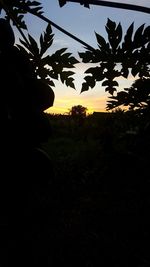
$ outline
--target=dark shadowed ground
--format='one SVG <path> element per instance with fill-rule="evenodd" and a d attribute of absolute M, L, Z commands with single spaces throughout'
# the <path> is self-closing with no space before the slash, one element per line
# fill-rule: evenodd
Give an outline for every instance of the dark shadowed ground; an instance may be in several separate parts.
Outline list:
<path fill-rule="evenodd" d="M 97 266 L 150 266 L 149 243 L 150 234 L 149 227 L 150 195 L 149 162 L 149 135 L 142 130 L 136 132 L 130 131 L 130 124 L 124 118 L 110 117 L 99 118 L 89 117 L 81 122 L 59 116 L 52 117 L 48 115 L 51 123 L 51 135 L 47 141 L 43 142 L 39 148 L 29 150 L 27 146 L 15 147 L 15 158 L 13 153 L 9 155 L 11 165 L 8 171 L 9 190 L 7 198 L 5 195 L 5 206 L 9 212 L 9 233 L 4 229 L 7 229 L 4 213 L 1 243 L 3 242 L 2 266 L 11 266 L 12 262 L 16 266 Z M 9 250 L 7 250 L 7 240 L 9 240 Z M 10 177 L 11 173 L 16 175 Z M 18 168 L 16 173 L 16 163 Z"/>

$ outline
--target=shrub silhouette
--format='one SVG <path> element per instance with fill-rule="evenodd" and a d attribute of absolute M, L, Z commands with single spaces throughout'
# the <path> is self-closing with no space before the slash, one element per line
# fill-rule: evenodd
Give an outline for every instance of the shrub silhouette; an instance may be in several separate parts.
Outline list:
<path fill-rule="evenodd" d="M 73 106 L 70 110 L 69 113 L 72 117 L 76 117 L 85 118 L 86 116 L 87 108 L 81 105 L 75 105 L 77 106 Z"/>

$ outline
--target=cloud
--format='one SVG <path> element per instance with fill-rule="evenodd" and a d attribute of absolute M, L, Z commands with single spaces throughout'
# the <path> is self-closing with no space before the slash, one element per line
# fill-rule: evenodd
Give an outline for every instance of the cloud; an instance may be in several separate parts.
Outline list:
<path fill-rule="evenodd" d="M 53 46 L 54 45 L 58 48 L 56 49 L 60 49 L 60 47 L 64 47 L 62 46 L 67 47 L 69 46 L 69 44 L 66 39 L 61 38 L 57 38 L 55 37 L 53 42 Z"/>

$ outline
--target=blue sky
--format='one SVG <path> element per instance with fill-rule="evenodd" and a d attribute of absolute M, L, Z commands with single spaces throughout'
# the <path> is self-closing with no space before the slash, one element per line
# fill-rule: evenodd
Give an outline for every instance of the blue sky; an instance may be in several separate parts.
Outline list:
<path fill-rule="evenodd" d="M 44 15 L 57 24 L 66 30 L 70 32 L 92 46 L 96 47 L 95 31 L 104 37 L 106 37 L 105 25 L 108 18 L 118 23 L 120 22 L 123 27 L 124 33 L 134 20 L 135 29 L 145 22 L 146 26 L 150 24 L 150 15 L 145 13 L 133 11 L 112 8 L 97 6 L 91 6 L 90 9 L 85 8 L 79 4 L 75 3 L 67 3 L 64 7 L 60 8 L 59 5 L 58 0 L 41 0 L 42 6 L 43 4 Z M 88 108 L 89 112 L 96 111 L 104 111 L 106 107 L 106 102 L 109 95 L 105 93 L 105 89 L 98 84 L 93 89 L 86 92 L 80 93 L 85 71 L 88 66 L 81 63 L 76 64 L 76 74 L 74 74 L 76 90 L 65 86 L 60 81 L 56 81 L 56 87 L 54 87 L 55 97 L 54 106 L 47 110 L 47 112 L 54 113 L 65 113 L 74 105 L 80 104 Z M 68 52 L 72 52 L 78 59 L 78 52 L 85 51 L 82 45 L 64 34 L 53 27 L 53 31 L 55 34 L 55 38 L 50 53 L 64 47 L 68 47 Z M 46 27 L 46 23 L 41 21 L 38 17 L 33 19 L 33 16 L 27 16 L 27 23 L 29 26 L 30 33 L 37 39 Z M 150 0 L 131 0 L 129 1 L 118 1 L 150 7 Z M 120 79 L 120 89 L 131 85 L 133 77 L 128 80 L 124 79 Z"/>

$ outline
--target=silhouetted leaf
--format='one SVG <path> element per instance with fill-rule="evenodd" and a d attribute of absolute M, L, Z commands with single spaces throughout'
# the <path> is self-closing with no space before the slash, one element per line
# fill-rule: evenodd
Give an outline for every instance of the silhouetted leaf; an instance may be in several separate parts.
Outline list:
<path fill-rule="evenodd" d="M 73 88 L 74 90 L 75 88 L 75 86 L 73 82 L 75 80 L 71 77 L 67 79 L 66 78 L 65 84 L 66 82 L 66 86 L 69 86 Z"/>
<path fill-rule="evenodd" d="M 52 80 L 48 79 L 46 79 L 46 82 L 51 86 L 55 86 L 54 82 Z"/>
<path fill-rule="evenodd" d="M 37 6 L 41 5 L 41 3 L 37 1 L 29 1 L 27 2 L 31 5 L 29 6 Z"/>
<path fill-rule="evenodd" d="M 116 90 L 116 88 L 109 86 L 105 88 L 105 91 L 110 93 L 112 96 L 113 94 Z"/>
<path fill-rule="evenodd" d="M 49 72 L 49 76 L 54 79 L 58 79 L 58 73 L 53 70 L 50 70 Z"/>
<path fill-rule="evenodd" d="M 54 54 L 59 56 L 63 54 L 67 49 L 68 48 L 63 48 L 61 49 L 60 49 L 55 52 L 56 53 Z"/>
<path fill-rule="evenodd" d="M 122 68 L 121 73 L 121 75 L 125 78 L 127 78 L 129 74 L 129 69 L 127 68 Z"/>
<path fill-rule="evenodd" d="M 101 49 L 101 47 L 105 48 L 106 46 L 106 42 L 104 38 L 100 35 L 97 33 L 95 33 L 97 40 L 98 43 L 100 47 Z"/>
<path fill-rule="evenodd" d="M 62 7 L 66 4 L 66 0 L 59 0 L 59 4 L 61 8 Z"/>
<path fill-rule="evenodd" d="M 121 41 L 122 37 L 122 28 L 120 22 L 117 27 L 116 24 L 116 23 L 112 21 L 109 19 L 108 18 L 108 23 L 106 25 L 106 30 L 108 34 L 108 39 L 111 46 L 113 50 L 116 50 L 118 46 Z"/>
<path fill-rule="evenodd" d="M 116 37 L 118 45 L 119 45 L 120 41 L 121 43 L 122 37 L 122 27 L 120 23 L 119 23 L 116 29 Z"/>
<path fill-rule="evenodd" d="M 53 38 L 54 34 L 52 34 L 52 29 L 50 24 L 48 24 L 46 30 L 43 35 L 41 33 L 40 40 L 40 46 L 41 44 L 40 51 L 40 55 L 43 56 L 43 55 L 48 49 L 52 44 L 53 42 Z"/>
<path fill-rule="evenodd" d="M 129 27 L 124 38 L 124 43 L 123 41 L 122 48 L 125 50 L 132 50 L 133 47 L 132 42 L 133 44 L 132 35 L 133 35 L 134 23 L 132 23 Z"/>
<path fill-rule="evenodd" d="M 123 91 L 121 91 L 117 93 L 117 95 L 116 99 L 119 101 L 120 105 L 126 102 L 126 101 L 128 97 L 128 93 Z"/>
<path fill-rule="evenodd" d="M 94 61 L 95 60 L 95 56 L 94 53 L 93 53 L 89 51 L 85 51 L 84 53 L 79 53 L 80 58 L 82 58 L 82 60 L 84 63 L 97 62 L 100 60 Z"/>
<path fill-rule="evenodd" d="M 82 82 L 82 86 L 81 93 L 89 90 L 89 87 L 87 83 L 85 81 L 83 84 Z"/>
<path fill-rule="evenodd" d="M 63 64 L 68 64 L 69 63 L 69 59 L 71 55 L 71 53 L 65 53 L 61 55 L 61 59 Z"/>
<path fill-rule="evenodd" d="M 138 65 L 137 65 L 133 66 L 133 68 L 131 70 L 132 75 L 135 77 L 139 72 L 140 68 L 139 69 Z"/>
<path fill-rule="evenodd" d="M 36 13 L 37 14 L 42 14 L 43 12 L 42 10 L 41 12 L 41 7 L 35 7 L 37 8 L 32 8 L 32 12 Z"/>
<path fill-rule="evenodd" d="M 79 63 L 79 62 L 75 57 L 71 56 L 70 58 L 69 56 L 69 63 L 72 65 Z"/>
<path fill-rule="evenodd" d="M 36 15 L 44 13 L 42 11 L 42 7 L 40 2 L 38 1 L 20 1 L 20 3 L 18 5 L 18 11 L 20 10 L 24 10 L 28 11 L 32 10 L 32 13 L 33 11 Z"/>
<path fill-rule="evenodd" d="M 118 82 L 117 81 L 109 80 L 105 80 L 102 84 L 102 86 L 108 86 L 113 87 L 114 86 L 118 86 Z"/>
<path fill-rule="evenodd" d="M 68 78 L 70 78 L 68 77 L 74 74 L 74 72 L 70 71 L 64 71 L 60 73 L 60 78 L 63 84 Z"/>
<path fill-rule="evenodd" d="M 15 23 L 14 22 L 13 20 L 13 25 L 15 25 L 16 22 L 18 26 L 22 29 L 27 30 L 27 26 L 25 21 L 24 20 L 24 15 L 22 15 L 23 12 L 23 14 L 27 12 L 22 11 L 20 12 L 21 14 L 20 16 L 18 9 L 17 8 L 13 8 L 11 12 L 12 12 L 13 17 L 15 21 Z"/>
<path fill-rule="evenodd" d="M 95 85 L 95 81 L 92 76 L 87 76 L 83 79 L 85 79 L 87 84 L 88 84 L 89 87 L 93 88 Z"/>
<path fill-rule="evenodd" d="M 104 79 L 103 68 L 101 67 L 92 67 L 94 68 L 90 68 L 85 71 L 85 73 L 91 73 L 93 78 L 97 81 L 100 81 Z"/>
<path fill-rule="evenodd" d="M 147 43 L 148 42 L 150 41 L 150 26 L 147 26 L 144 31 L 143 35 L 145 38 Z"/>
<path fill-rule="evenodd" d="M 117 81 L 113 81 L 112 85 L 113 83 L 113 86 L 119 86 L 118 82 Z"/>
<path fill-rule="evenodd" d="M 142 44 L 143 46 L 143 40 L 144 42 L 143 38 L 143 34 L 144 26 L 146 24 L 142 24 L 136 31 L 134 37 L 134 47 L 137 48 L 141 46 Z"/>
<path fill-rule="evenodd" d="M 47 63 L 48 64 L 52 66 L 56 71 L 60 73 L 64 68 L 74 68 L 74 64 L 78 63 L 78 61 L 73 57 L 71 53 L 64 53 L 66 50 L 66 48 L 58 50 L 48 58 Z"/>
<path fill-rule="evenodd" d="M 113 109 L 117 107 L 118 106 L 119 106 L 117 102 L 118 101 L 113 100 L 115 101 L 111 100 L 113 101 L 107 101 L 106 110 L 108 110 L 108 111 Z"/>
<path fill-rule="evenodd" d="M 20 43 L 25 47 L 28 49 L 29 49 L 29 47 L 28 42 L 27 44 L 24 40 L 20 39 L 19 38 Z"/>
<path fill-rule="evenodd" d="M 109 80 L 105 80 L 102 84 L 102 86 L 108 86 L 110 84 Z"/>
<path fill-rule="evenodd" d="M 28 48 L 30 52 L 34 55 L 39 55 L 39 49 L 37 44 L 34 38 L 30 35 L 28 35 L 30 43 L 30 46 Z"/>
<path fill-rule="evenodd" d="M 109 18 L 107 19 L 106 30 L 108 33 L 109 35 L 109 33 L 114 31 L 116 27 L 116 23 L 111 20 Z"/>

